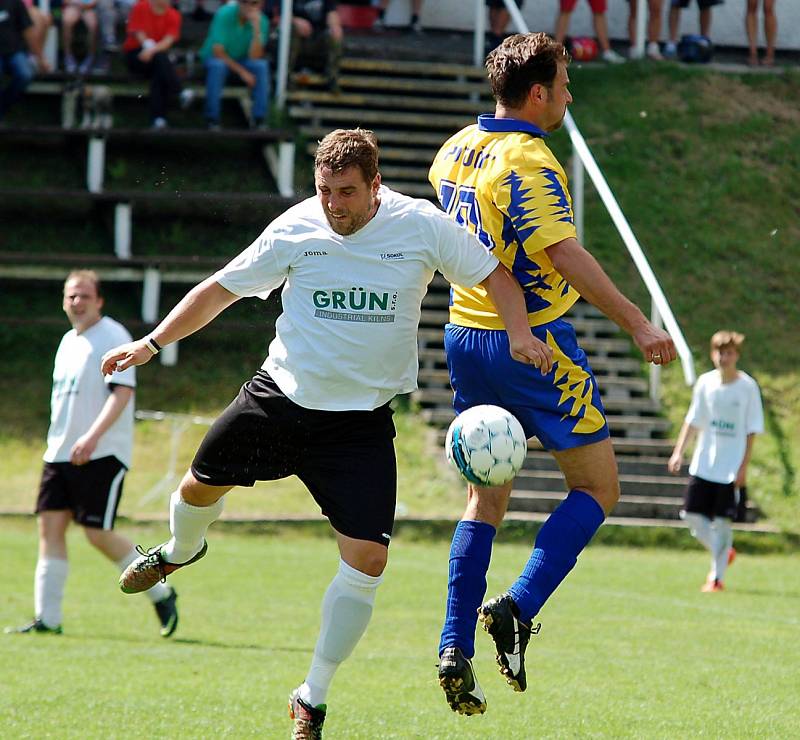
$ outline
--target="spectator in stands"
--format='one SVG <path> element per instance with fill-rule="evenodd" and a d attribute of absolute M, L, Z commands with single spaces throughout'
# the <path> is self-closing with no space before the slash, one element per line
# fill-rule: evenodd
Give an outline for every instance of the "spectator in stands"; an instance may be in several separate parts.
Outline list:
<path fill-rule="evenodd" d="M 338 82 L 344 35 L 341 20 L 338 13 L 336 0 L 293 0 L 292 36 L 289 66 L 290 70 L 296 70 L 299 64 L 319 59 L 324 60 L 328 88 L 338 92 L 339 86 Z M 272 13 L 273 23 L 278 24 L 280 20 L 280 0 L 272 0 L 270 6 Z"/>
<path fill-rule="evenodd" d="M 98 18 L 96 8 L 97 0 L 64 0 L 62 8 L 62 45 L 64 53 L 64 61 L 65 71 L 69 74 L 79 73 L 84 76 L 91 71 L 94 64 L 97 40 Z M 73 31 L 80 20 L 84 23 L 87 33 L 86 39 L 88 52 L 79 66 L 73 53 Z"/>
<path fill-rule="evenodd" d="M 625 62 L 623 57 L 612 49 L 610 45 L 606 15 L 607 5 L 607 0 L 588 0 L 592 12 L 593 24 L 600 48 L 602 60 L 613 65 Z M 560 10 L 556 21 L 555 38 L 559 43 L 564 43 L 568 31 L 572 13 L 578 0 L 560 0 Z"/>
<path fill-rule="evenodd" d="M 689 6 L 690 0 L 671 0 L 671 4 L 668 21 L 669 25 L 669 40 L 665 46 L 664 52 L 664 56 L 668 58 L 674 58 L 677 54 L 677 47 L 681 10 Z M 710 38 L 712 15 L 712 6 L 722 4 L 725 0 L 696 0 L 699 10 L 700 35 Z"/>
<path fill-rule="evenodd" d="M 424 0 L 411 0 L 411 15 L 407 30 L 414 33 L 421 33 L 423 29 L 421 24 L 420 17 Z M 378 16 L 373 27 L 376 30 L 384 30 L 386 26 L 384 20 L 385 13 L 392 0 L 379 0 L 378 7 Z"/>
<path fill-rule="evenodd" d="M 97 7 L 99 19 L 100 38 L 102 50 L 98 64 L 95 69 L 106 74 L 110 69 L 111 55 L 119 50 L 117 39 L 117 25 L 126 24 L 131 11 L 137 0 L 97 0 Z"/>
<path fill-rule="evenodd" d="M 60 634 L 62 630 L 62 602 L 68 571 L 66 532 L 72 520 L 81 526 L 88 541 L 120 569 L 124 569 L 139 556 L 132 543 L 113 530 L 124 478 L 130 463 L 133 440 L 135 373 L 133 368 L 104 378 L 100 370 L 100 357 L 119 342 L 130 340 L 130 335 L 122 325 L 101 313 L 104 301 L 98 276 L 92 270 L 77 270 L 68 275 L 63 288 L 63 309 L 72 327 L 63 337 L 56 352 L 51 399 L 51 419 L 36 510 L 39 533 L 39 554 L 34 581 L 35 619 L 22 627 L 6 628 L 7 633 L 41 633 Z M 146 592 L 158 615 L 162 636 L 169 637 L 175 630 L 178 619 L 175 590 L 163 583 L 159 583 Z"/>
<path fill-rule="evenodd" d="M 762 0 L 764 20 L 763 20 L 766 43 L 766 53 L 761 63 L 765 66 L 775 66 L 775 46 L 777 34 L 777 17 L 774 10 L 776 0 Z M 757 47 L 758 43 L 758 30 L 757 15 L 759 0 L 747 0 L 745 22 L 749 45 L 748 65 L 757 66 L 759 62 Z"/>
<path fill-rule="evenodd" d="M 510 20 L 510 14 L 507 9 L 503 0 L 485 0 L 486 4 L 489 9 L 489 30 L 485 45 L 485 52 L 488 54 L 500 45 L 505 37 L 506 30 Z M 521 9 L 525 0 L 515 0 L 517 6 Z"/>
<path fill-rule="evenodd" d="M 229 72 L 233 72 L 250 89 L 252 103 L 251 128 L 264 128 L 267 114 L 270 85 L 269 65 L 265 55 L 265 47 L 268 38 L 269 26 L 268 20 L 261 10 L 262 0 L 239 0 L 221 6 L 214 15 L 208 35 L 200 51 L 200 56 L 206 66 L 206 90 L 205 117 L 209 130 L 219 130 L 221 109 L 222 92 Z"/>
<path fill-rule="evenodd" d="M 34 36 L 35 32 L 31 19 L 22 0 L 0 0 L 0 120 L 2 120 L 6 112 L 22 95 L 34 76 L 34 71 L 27 54 L 26 45 L 32 49 L 35 42 Z M 1 78 L 7 73 L 12 81 L 3 87 Z"/>
<path fill-rule="evenodd" d="M 182 19 L 179 12 L 170 6 L 169 0 L 139 0 L 130 13 L 126 37 L 123 48 L 127 65 L 132 73 L 150 78 L 150 109 L 153 129 L 162 129 L 167 126 L 166 111 L 170 97 L 179 96 L 183 107 L 189 106 L 193 98 L 193 92 L 189 89 L 183 89 L 168 51 L 180 37 Z"/>
<path fill-rule="evenodd" d="M 45 72 L 51 71 L 51 66 L 44 56 L 44 48 L 48 32 L 53 23 L 52 16 L 42 10 L 34 4 L 34 0 L 24 0 L 29 16 L 33 25 L 32 32 L 27 43 L 30 54 L 29 59 L 35 70 L 39 70 Z"/>
<path fill-rule="evenodd" d="M 647 43 L 645 53 L 648 58 L 657 61 L 663 60 L 659 45 L 662 23 L 662 0 L 648 0 Z M 631 48 L 636 45 L 636 29 L 638 9 L 638 0 L 628 0 L 629 6 L 628 31 Z"/>
<path fill-rule="evenodd" d="M 731 521 L 737 518 L 738 499 L 745 491 L 747 471 L 755 435 L 763 432 L 763 413 L 759 387 L 755 380 L 736 368 L 745 336 L 731 331 L 718 331 L 711 337 L 711 359 L 715 369 L 700 376 L 695 384 L 692 400 L 667 468 L 674 474 L 680 473 L 685 447 L 699 433 L 689 470 L 690 480 L 682 514 L 692 533 L 711 553 L 711 570 L 702 589 L 705 593 L 724 590 L 723 580 L 726 569 L 734 557 Z"/>

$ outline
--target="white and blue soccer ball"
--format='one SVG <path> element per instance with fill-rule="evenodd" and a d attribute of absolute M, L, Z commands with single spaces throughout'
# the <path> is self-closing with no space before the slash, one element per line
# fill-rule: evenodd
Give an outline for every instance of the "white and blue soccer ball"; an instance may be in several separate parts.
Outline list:
<path fill-rule="evenodd" d="M 527 442 L 522 426 L 514 416 L 504 409 L 493 405 L 480 405 L 465 410 L 455 418 L 448 429 L 445 445 L 446 458 L 466 481 L 483 486 L 498 486 L 512 480 L 523 464 L 527 450 Z"/>

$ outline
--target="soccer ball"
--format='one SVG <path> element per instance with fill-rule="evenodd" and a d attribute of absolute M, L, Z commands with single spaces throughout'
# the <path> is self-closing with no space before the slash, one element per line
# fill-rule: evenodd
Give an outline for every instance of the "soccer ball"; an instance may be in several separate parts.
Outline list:
<path fill-rule="evenodd" d="M 467 409 L 455 418 L 448 429 L 445 445 L 446 457 L 464 479 L 476 485 L 489 486 L 498 486 L 512 480 L 523 464 L 527 450 L 527 443 L 524 431 L 518 420 L 506 410 L 492 405 L 480 405 Z"/>

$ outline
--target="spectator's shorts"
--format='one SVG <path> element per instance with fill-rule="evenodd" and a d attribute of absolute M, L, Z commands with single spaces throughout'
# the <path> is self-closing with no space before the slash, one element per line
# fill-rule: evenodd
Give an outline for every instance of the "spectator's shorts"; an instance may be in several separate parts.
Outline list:
<path fill-rule="evenodd" d="M 607 8 L 607 0 L 588 0 L 592 13 L 597 14 L 602 14 L 606 12 Z M 570 13 L 574 10 L 577 4 L 577 0 L 560 0 L 560 8 L 561 12 Z"/>
<path fill-rule="evenodd" d="M 396 500 L 396 461 L 393 441 L 395 433 L 391 407 L 386 404 L 374 410 L 332 411 L 307 409 L 296 404 L 285 396 L 268 373 L 260 369 L 253 379 L 243 385 L 237 397 L 212 425 L 196 454 L 190 470 L 197 480 L 211 486 L 253 486 L 257 480 L 274 480 L 296 475 L 306 486 L 336 531 L 348 537 L 373 541 L 388 546 L 392 533 Z"/>
<path fill-rule="evenodd" d="M 504 0 L 485 0 L 486 6 L 490 8 L 505 8 Z M 515 0 L 516 5 L 520 8 L 524 5 L 524 0 Z"/>
<path fill-rule="evenodd" d="M 700 514 L 710 519 L 717 517 L 722 517 L 736 520 L 738 504 L 734 483 L 725 484 L 709 481 L 692 475 L 687 489 L 683 508 L 687 512 Z"/>
<path fill-rule="evenodd" d="M 697 4 L 700 9 L 706 9 L 718 5 L 723 4 L 724 0 L 696 0 Z M 687 8 L 690 4 L 691 0 L 671 0 L 672 7 Z"/>
<path fill-rule="evenodd" d="M 551 347 L 554 353 L 554 367 L 545 377 L 534 366 L 516 361 L 510 356 L 508 336 L 505 331 L 478 329 L 447 324 L 445 330 L 445 345 L 451 384 L 454 389 L 454 409 L 459 413 L 473 406 L 489 403 L 504 408 L 516 416 L 528 437 L 536 436 L 546 450 L 563 450 L 578 447 L 606 439 L 609 433 L 597 384 L 584 352 L 579 346 L 572 326 L 562 318 L 531 329 L 532 333 Z"/>
<path fill-rule="evenodd" d="M 45 463 L 42 474 L 37 502 L 35 510 L 37 514 L 45 511 L 68 510 L 73 512 L 74 521 L 86 527 L 109 530 L 113 528 L 122 491 L 126 468 L 114 455 L 93 460 L 79 466 L 66 462 Z"/>

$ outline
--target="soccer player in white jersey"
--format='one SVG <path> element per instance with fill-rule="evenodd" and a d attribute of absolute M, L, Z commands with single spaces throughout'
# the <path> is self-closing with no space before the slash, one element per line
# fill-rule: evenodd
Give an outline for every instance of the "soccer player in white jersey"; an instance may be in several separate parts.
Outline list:
<path fill-rule="evenodd" d="M 108 352 L 101 363 L 104 374 L 144 364 L 163 346 L 194 333 L 242 296 L 264 297 L 282 285 L 283 312 L 276 322 L 276 334 L 262 367 L 211 427 L 170 504 L 171 540 L 148 551 L 124 573 L 119 583 L 126 593 L 145 590 L 177 569 L 201 559 L 207 551 L 206 530 L 222 511 L 224 495 L 233 487 L 296 474 L 305 484 L 334 529 L 340 555 L 339 568 L 323 599 L 320 631 L 306 680 L 289 696 L 295 738 L 321 737 L 329 685 L 337 668 L 352 651 L 367 627 L 388 554 L 396 500 L 396 468 L 391 398 L 416 388 L 418 324 L 423 296 L 435 270 L 464 285 L 483 284 L 507 324 L 511 356 L 547 371 L 551 365 L 551 350 L 529 333 L 523 295 L 515 279 L 478 241 L 430 203 L 401 195 L 381 185 L 377 143 L 373 133 L 359 129 L 332 131 L 318 145 L 314 167 L 316 195 L 296 205 L 268 225 L 262 234 L 227 266 L 194 288 L 147 337 Z"/>
<path fill-rule="evenodd" d="M 135 368 L 113 373 L 104 379 L 97 365 L 106 351 L 131 338 L 127 330 L 115 320 L 101 314 L 104 301 L 98 276 L 91 270 L 76 270 L 68 275 L 63 288 L 63 309 L 73 328 L 63 336 L 56 354 L 51 399 L 51 419 L 36 510 L 39 530 L 39 552 L 34 581 L 35 618 L 31 623 L 5 630 L 10 633 L 61 633 L 63 595 L 68 573 L 66 534 L 70 521 L 81 525 L 89 542 L 123 571 L 138 555 L 132 543 L 113 529 L 125 475 L 130 465 L 133 440 L 133 400 L 136 381 Z M 177 625 L 176 593 L 164 583 L 156 583 L 147 592 L 160 620 L 162 637 L 170 637 Z"/>
<path fill-rule="evenodd" d="M 692 400 L 667 468 L 675 475 L 680 472 L 685 448 L 697 437 L 697 441 L 689 468 L 690 478 L 682 514 L 692 533 L 711 553 L 711 569 L 701 591 L 716 592 L 724 590 L 723 580 L 727 567 L 734 559 L 732 527 L 740 502 L 746 499 L 746 481 L 755 435 L 763 432 L 763 412 L 759 387 L 753 378 L 737 368 L 744 336 L 736 332 L 723 330 L 715 333 L 710 340 L 710 356 L 715 369 L 700 376 L 694 387 Z"/>

